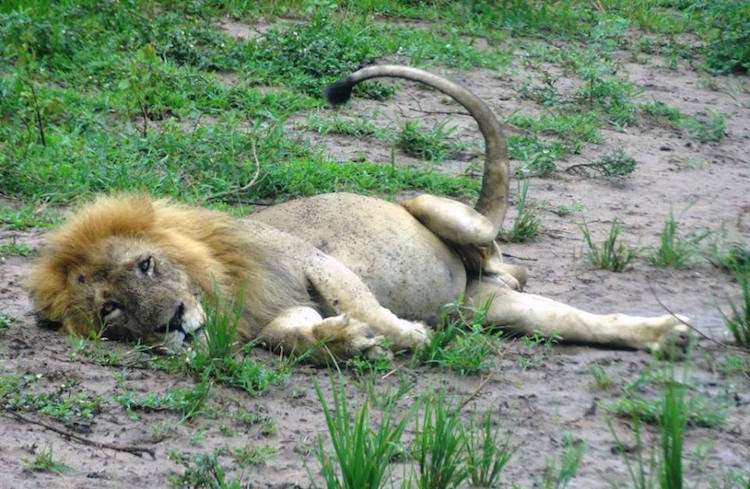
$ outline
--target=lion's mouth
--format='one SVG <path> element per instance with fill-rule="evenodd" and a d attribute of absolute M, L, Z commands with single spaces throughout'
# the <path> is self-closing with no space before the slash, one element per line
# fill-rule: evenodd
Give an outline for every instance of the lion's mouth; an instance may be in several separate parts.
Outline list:
<path fill-rule="evenodd" d="M 200 340 L 203 335 L 201 334 L 203 323 L 205 319 L 205 313 L 203 309 L 198 303 L 196 307 L 186 307 L 184 303 L 180 303 L 170 320 L 160 326 L 154 330 L 155 333 L 163 335 L 164 346 L 170 350 L 177 351 L 186 339 L 192 339 L 196 338 Z"/>
<path fill-rule="evenodd" d="M 185 311 L 185 307 L 183 303 L 180 303 L 172 317 L 168 322 L 162 325 L 155 329 L 155 332 L 159 334 L 167 334 L 170 332 L 181 332 L 186 335 L 186 332 L 183 327 L 183 319 Z"/>

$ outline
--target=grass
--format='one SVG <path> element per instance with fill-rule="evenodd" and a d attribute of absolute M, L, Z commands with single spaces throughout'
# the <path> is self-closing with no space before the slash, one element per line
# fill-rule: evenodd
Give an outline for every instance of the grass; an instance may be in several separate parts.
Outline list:
<path fill-rule="evenodd" d="M 750 288 L 748 284 L 748 278 L 750 274 L 743 270 L 737 270 L 736 275 L 742 296 L 738 302 L 730 302 L 729 304 L 731 311 L 729 314 L 722 312 L 726 326 L 733 336 L 738 344 L 746 348 L 750 348 Z"/>
<path fill-rule="evenodd" d="M 475 487 L 499 487 L 503 470 L 515 453 L 518 447 L 511 446 L 511 438 L 509 434 L 501 441 L 499 427 L 494 429 L 491 416 L 486 414 L 478 427 L 474 425 L 473 417 L 464 435 L 465 441 L 466 463 L 469 482 Z"/>
<path fill-rule="evenodd" d="M 669 385 L 676 382 L 675 377 L 675 367 L 673 361 L 664 366 L 656 364 L 650 365 L 641 371 L 637 378 L 623 388 L 624 395 L 612 403 L 606 405 L 606 409 L 619 415 L 633 419 L 637 418 L 643 422 L 659 425 L 665 416 L 671 415 L 664 409 L 672 409 L 671 405 L 666 404 L 663 397 L 645 395 L 650 388 L 657 387 L 660 394 L 664 394 Z M 710 397 L 692 388 L 688 382 L 687 376 L 688 368 L 684 368 L 684 377 L 677 387 L 682 390 L 689 389 L 689 394 L 680 394 L 680 410 L 686 426 L 695 426 L 709 428 L 720 428 L 726 424 L 728 405 L 721 400 Z"/>
<path fill-rule="evenodd" d="M 48 445 L 48 447 L 39 451 L 33 460 L 23 460 L 23 467 L 25 471 L 43 472 L 47 472 L 55 474 L 62 474 L 72 470 L 70 467 L 60 462 L 54 460 L 53 456 L 52 447 Z"/>
<path fill-rule="evenodd" d="M 490 303 L 485 304 L 478 309 L 467 307 L 460 300 L 456 303 L 446 305 L 440 322 L 426 344 L 415 350 L 412 357 L 411 366 L 414 367 L 421 364 L 453 370 L 463 375 L 470 375 L 488 371 L 495 365 L 497 351 L 501 338 L 499 333 L 491 331 L 483 325 Z"/>
<path fill-rule="evenodd" d="M 660 237 L 660 242 L 659 246 L 652 255 L 647 258 L 650 263 L 657 266 L 662 267 L 683 268 L 689 265 L 691 260 L 698 252 L 697 246 L 702 241 L 709 236 L 709 232 L 703 232 L 686 239 L 681 239 L 677 237 L 677 224 L 671 211 L 664 225 Z"/>
<path fill-rule="evenodd" d="M 175 488 L 196 489 L 241 489 L 249 486 L 241 480 L 227 480 L 225 473 L 225 469 L 220 465 L 216 453 L 202 454 L 192 456 L 188 454 L 174 451 L 171 451 L 167 454 L 169 459 L 183 466 L 185 470 L 182 475 L 176 477 L 174 476 L 168 479 L 170 486 Z"/>
<path fill-rule="evenodd" d="M 139 410 L 148 412 L 159 411 L 175 411 L 181 414 L 179 423 L 190 420 L 206 412 L 206 403 L 210 390 L 210 384 L 205 377 L 200 383 L 189 389 L 183 389 L 179 388 L 170 390 L 162 394 L 147 394 L 140 396 L 130 390 L 114 396 L 114 401 L 121 405 L 133 417 L 134 411 Z"/>
<path fill-rule="evenodd" d="M 8 330 L 13 324 L 17 322 L 16 318 L 8 314 L 4 313 L 0 313 L 0 334 L 1 334 Z"/>
<path fill-rule="evenodd" d="M 11 242 L 12 243 L 4 244 L 0 245 L 0 258 L 10 255 L 27 256 L 31 255 L 33 253 L 33 249 L 25 243 L 21 243 Z"/>
<path fill-rule="evenodd" d="M 324 448 L 322 438 L 319 442 L 317 454 L 321 467 L 321 473 L 327 488 L 378 489 L 383 484 L 391 461 L 399 448 L 401 437 L 417 405 L 399 419 L 394 418 L 391 410 L 386 410 L 382 415 L 376 429 L 371 427 L 369 401 L 364 402 L 357 413 L 350 412 L 345 387 L 332 379 L 333 406 L 329 407 L 318 385 L 315 383 L 315 389 L 323 410 L 334 454 L 331 456 Z"/>
<path fill-rule="evenodd" d="M 593 171 L 605 177 L 622 177 L 632 174 L 636 168 L 636 161 L 631 157 L 626 154 L 622 148 L 617 148 L 602 156 L 594 162 L 571 165 L 565 169 L 565 172 L 588 176 Z"/>
<path fill-rule="evenodd" d="M 530 203 L 527 198 L 529 183 L 528 179 L 524 179 L 523 181 L 518 183 L 518 201 L 516 207 L 517 210 L 516 217 L 510 230 L 502 235 L 504 239 L 511 242 L 523 242 L 532 241 L 537 237 L 540 221 L 538 215 L 538 205 Z"/>
<path fill-rule="evenodd" d="M 665 125 L 684 130 L 688 133 L 702 142 L 715 142 L 721 140 L 725 134 L 726 124 L 726 115 L 715 111 L 710 111 L 706 114 L 687 116 L 683 115 L 678 109 L 657 101 L 652 101 L 640 105 L 640 110 L 645 114 L 651 117 L 655 120 Z"/>
<path fill-rule="evenodd" d="M 548 459 L 544 475 L 541 482 L 541 486 L 545 489 L 562 489 L 568 486 L 571 480 L 575 475 L 586 448 L 585 442 L 574 442 L 570 435 L 566 435 L 563 442 L 564 444 L 558 461 L 552 459 Z"/>
<path fill-rule="evenodd" d="M 424 160 L 439 162 L 445 159 L 449 151 L 456 146 L 445 141 L 455 129 L 455 127 L 445 128 L 448 122 L 447 119 L 426 131 L 421 125 L 419 121 L 411 120 L 406 122 L 396 136 L 396 146 L 402 150 L 407 155 Z"/>
<path fill-rule="evenodd" d="M 462 436 L 463 426 L 459 416 L 459 409 L 448 406 L 444 394 L 440 393 L 434 395 L 424 402 L 424 407 L 421 421 L 417 419 L 417 433 L 414 444 L 415 457 L 418 465 L 416 477 L 416 489 L 448 489 L 458 487 L 468 476 L 467 467 L 462 462 L 462 454 L 465 449 L 466 438 Z"/>
<path fill-rule="evenodd" d="M 612 379 L 608 376 L 606 372 L 602 366 L 596 363 L 591 363 L 589 368 L 594 378 L 594 386 L 600 390 L 604 390 L 608 389 L 612 387 L 614 383 Z"/>
<path fill-rule="evenodd" d="M 589 255 L 591 263 L 597 268 L 609 270 L 615 272 L 623 272 L 635 256 L 635 250 L 628 246 L 617 242 L 620 232 L 620 223 L 616 218 L 612 223 L 608 236 L 600 245 L 595 243 L 592 239 L 591 234 L 585 221 L 579 226 L 589 250 Z"/>
<path fill-rule="evenodd" d="M 105 400 L 97 394 L 78 387 L 80 382 L 75 379 L 66 379 L 56 384 L 54 389 L 48 390 L 40 390 L 32 388 L 43 378 L 41 374 L 24 376 L 9 374 L 0 377 L 0 407 L 7 410 L 33 413 L 68 422 L 91 420 L 100 413 L 106 405 Z"/>
<path fill-rule="evenodd" d="M 242 315 L 242 304 L 234 300 L 227 299 L 218 294 L 216 299 L 204 302 L 206 317 L 202 330 L 205 337 L 205 342 L 197 341 L 193 343 L 193 350 L 186 359 L 186 367 L 188 372 L 201 378 L 203 382 L 212 379 L 225 385 L 240 389 L 249 394 L 256 395 L 266 391 L 270 386 L 282 383 L 287 379 L 296 360 L 288 357 L 279 359 L 276 366 L 269 366 L 260 361 L 250 358 L 246 355 L 254 346 L 251 342 L 239 350 L 236 338 L 237 328 Z"/>

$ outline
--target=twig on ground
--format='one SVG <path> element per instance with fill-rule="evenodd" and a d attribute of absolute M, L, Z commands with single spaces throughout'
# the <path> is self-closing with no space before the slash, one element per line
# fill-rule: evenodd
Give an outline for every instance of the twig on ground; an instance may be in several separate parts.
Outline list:
<path fill-rule="evenodd" d="M 107 443 L 93 441 L 70 432 L 38 420 L 24 416 L 15 411 L 3 407 L 6 417 L 13 418 L 19 421 L 39 426 L 47 430 L 54 432 L 67 438 L 82 444 L 100 449 L 108 449 L 121 452 L 129 453 L 140 458 L 144 453 L 150 455 L 152 459 L 156 459 L 154 449 L 127 445 L 115 445 Z"/>
<path fill-rule="evenodd" d="M 247 190 L 254 186 L 258 180 L 260 172 L 260 168 L 259 161 L 256 150 L 255 142 L 251 140 L 251 149 L 255 165 L 255 173 L 248 183 L 238 188 L 234 188 L 212 194 L 205 198 L 208 201 L 213 200 L 227 195 L 238 194 Z"/>
<path fill-rule="evenodd" d="M 491 374 L 481 380 L 479 384 L 472 394 L 465 399 L 462 403 L 460 407 L 459 411 L 464 409 L 466 405 L 470 403 L 474 398 L 476 398 L 481 391 L 489 382 L 489 381 L 493 379 L 493 375 Z"/>

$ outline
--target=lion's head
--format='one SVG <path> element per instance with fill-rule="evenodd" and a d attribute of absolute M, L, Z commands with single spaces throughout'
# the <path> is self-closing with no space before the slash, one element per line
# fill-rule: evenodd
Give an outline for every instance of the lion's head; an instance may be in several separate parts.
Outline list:
<path fill-rule="evenodd" d="M 227 280 L 224 265 L 215 257 L 222 252 L 211 246 L 211 239 L 232 226 L 222 214 L 177 205 L 164 201 L 154 201 L 142 196 L 102 197 L 83 208 L 64 225 L 48 237 L 47 244 L 35 262 L 28 279 L 28 287 L 37 314 L 42 320 L 59 324 L 68 333 L 87 335 L 102 328 L 105 336 L 115 339 L 138 339 L 150 344 L 163 343 L 170 347 L 177 347 L 186 336 L 200 328 L 205 316 L 200 300 L 202 294 L 209 294 Z"/>

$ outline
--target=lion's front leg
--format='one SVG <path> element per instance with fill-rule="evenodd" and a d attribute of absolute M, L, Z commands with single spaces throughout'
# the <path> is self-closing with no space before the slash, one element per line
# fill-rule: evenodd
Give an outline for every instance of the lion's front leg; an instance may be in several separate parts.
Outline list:
<path fill-rule="evenodd" d="M 317 363 L 327 363 L 332 357 L 337 360 L 344 360 L 361 353 L 369 357 L 376 357 L 386 353 L 380 346 L 383 341 L 383 337 L 375 333 L 367 324 L 345 315 L 324 318 L 315 310 L 309 307 L 294 307 L 285 311 L 268 324 L 261 332 L 258 338 L 269 346 L 272 350 L 285 354 L 310 354 L 313 361 Z"/>
<path fill-rule="evenodd" d="M 305 271 L 307 278 L 325 304 L 338 314 L 345 314 L 370 326 L 378 335 L 382 335 L 390 341 L 392 347 L 398 349 L 409 349 L 417 347 L 428 340 L 428 329 L 422 322 L 414 322 L 402 319 L 380 304 L 374 295 L 358 276 L 335 258 L 319 253 L 314 256 Z"/>
<path fill-rule="evenodd" d="M 505 326 L 525 334 L 537 332 L 544 334 L 558 334 L 566 341 L 581 342 L 654 351 L 666 351 L 672 343 L 679 348 L 684 348 L 689 340 L 688 327 L 679 319 L 670 315 L 655 317 L 641 317 L 622 314 L 592 314 L 562 303 L 537 295 L 523 293 L 479 281 L 472 281 L 467 287 L 467 300 L 476 307 L 492 299 L 486 322 Z"/>

